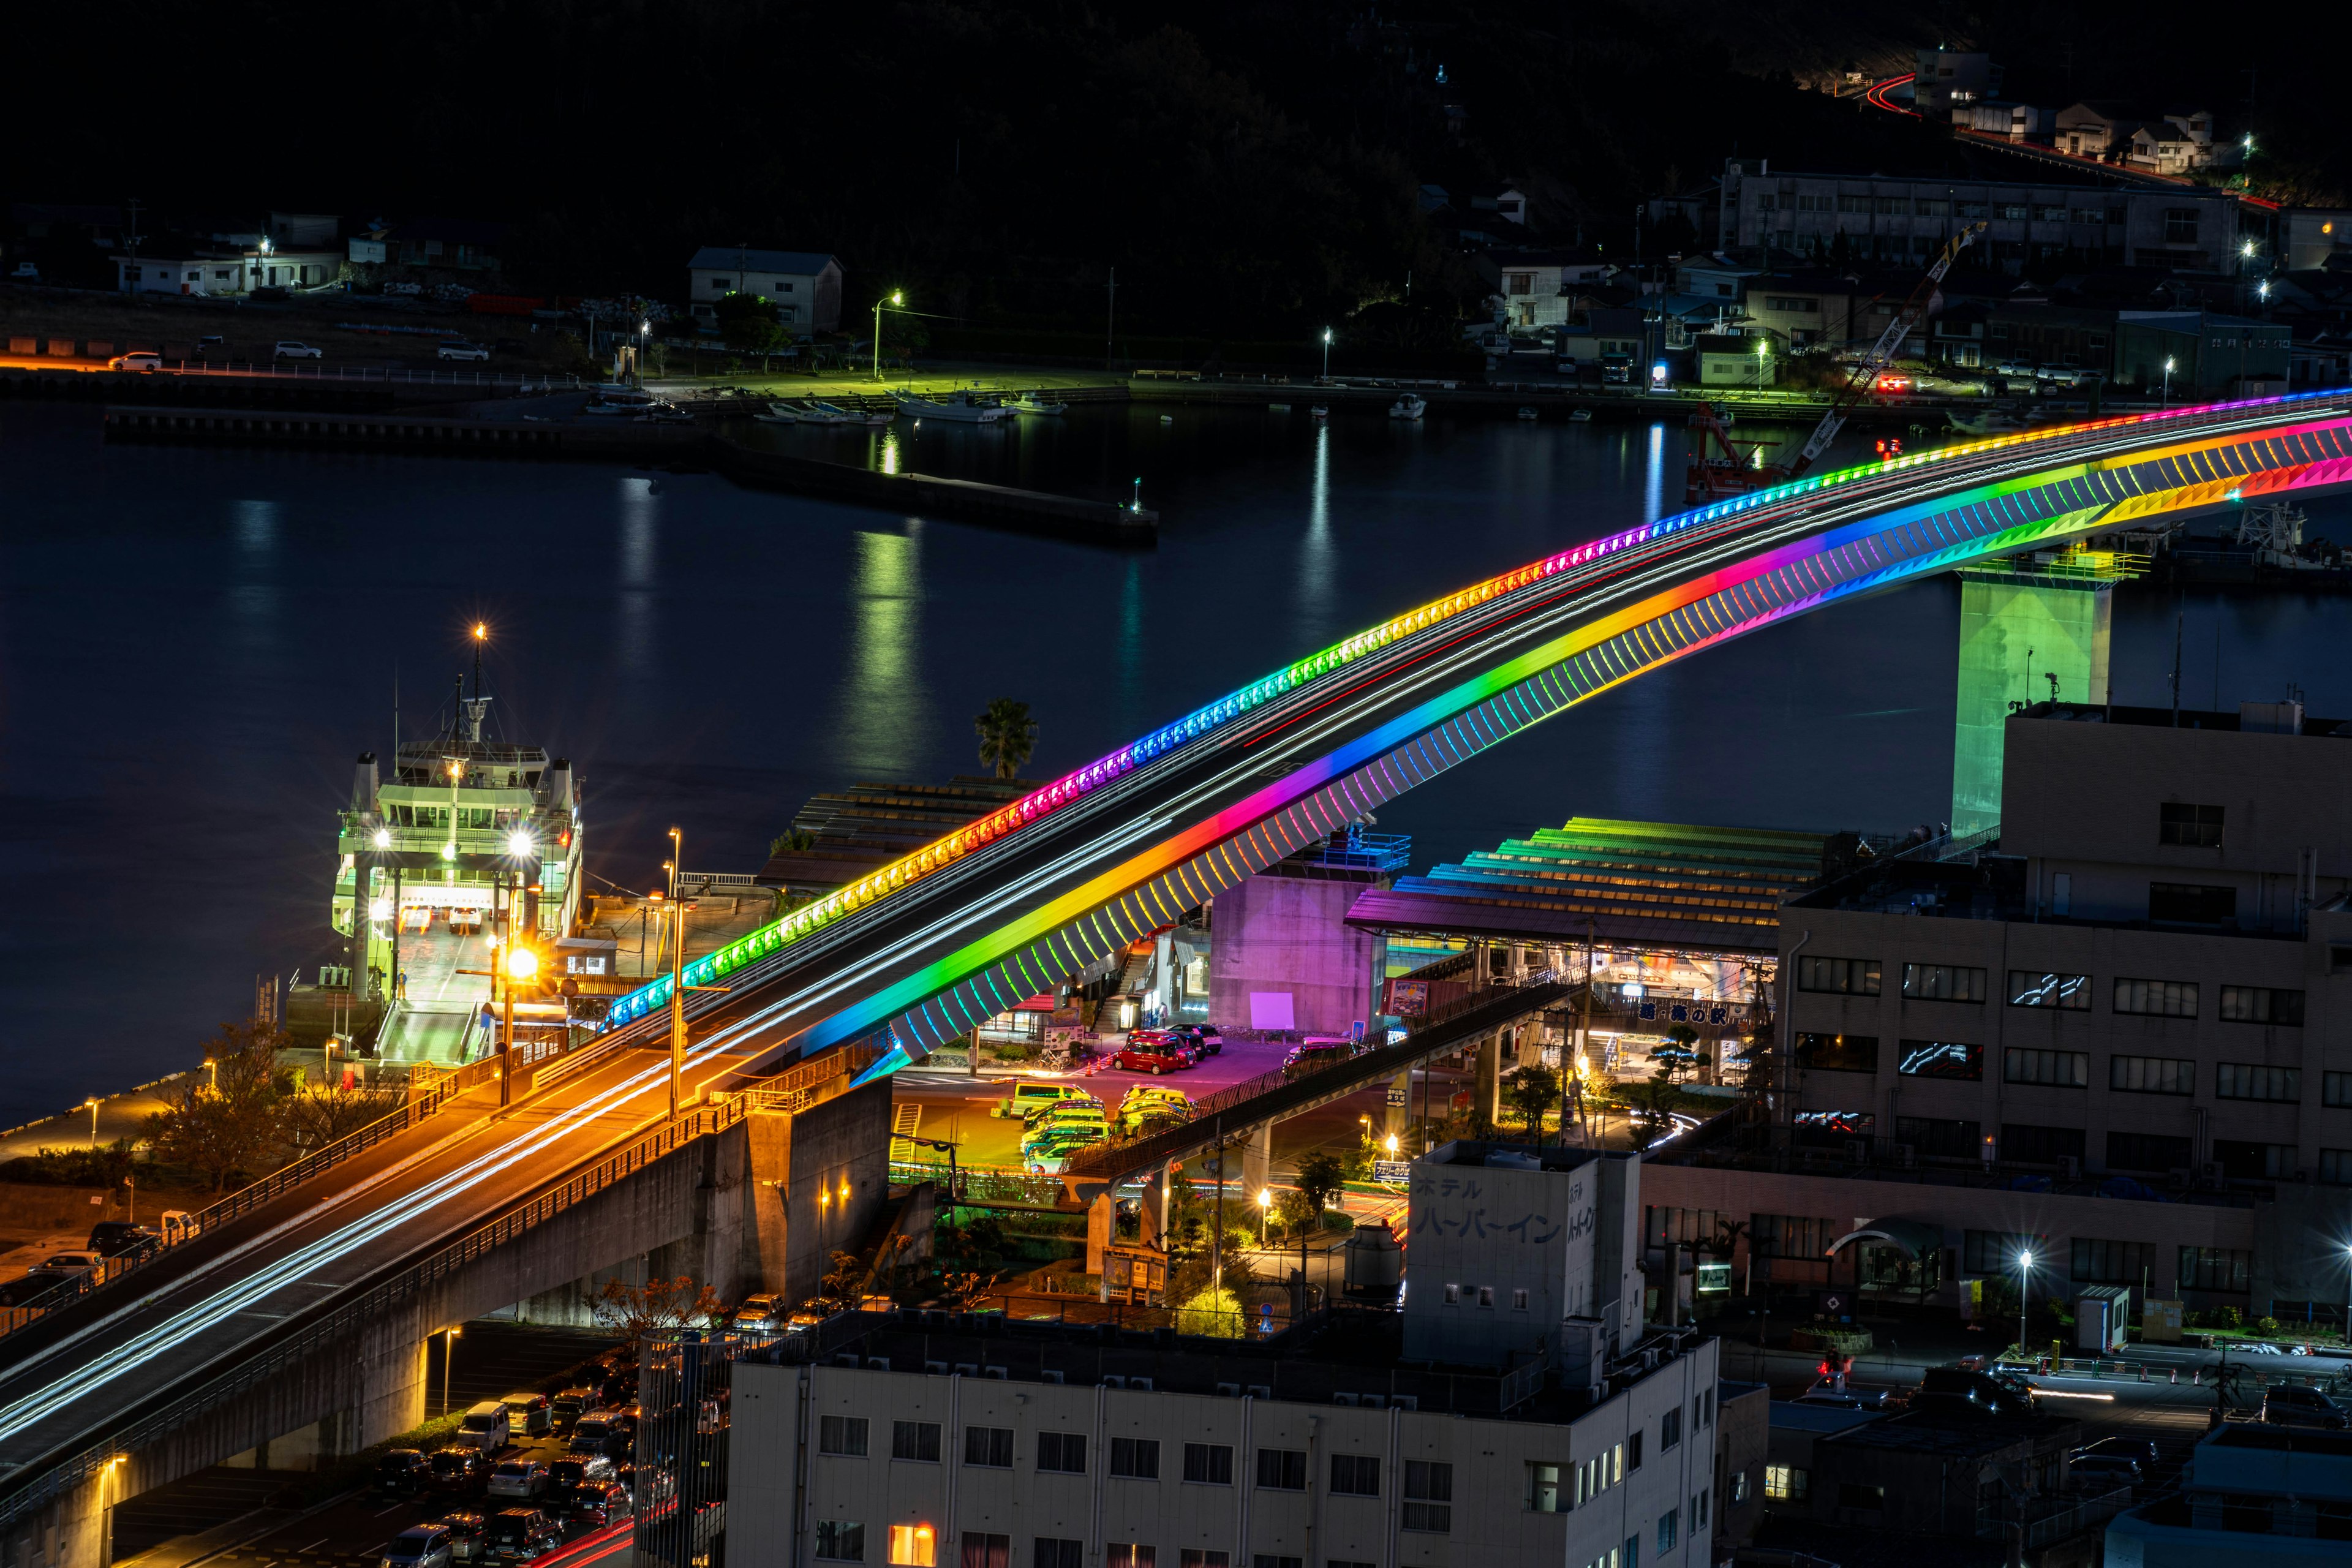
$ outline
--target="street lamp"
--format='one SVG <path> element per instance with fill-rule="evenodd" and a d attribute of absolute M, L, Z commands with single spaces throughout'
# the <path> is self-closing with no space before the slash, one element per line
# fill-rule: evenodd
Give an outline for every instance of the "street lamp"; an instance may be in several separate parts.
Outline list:
<path fill-rule="evenodd" d="M 1257 1202 L 1261 1209 L 1261 1250 L 1266 1247 L 1267 1227 L 1270 1217 L 1270 1209 L 1274 1200 L 1270 1188 L 1262 1188 L 1257 1197 Z"/>
<path fill-rule="evenodd" d="M 1764 385 L 1764 372 L 1769 352 L 1769 340 L 1759 338 L 1756 351 L 1757 361 L 1758 388 L 1760 392 Z"/>
<path fill-rule="evenodd" d="M 2020 1285 L 2021 1289 L 2019 1352 L 2021 1360 L 2025 1355 L 2027 1344 L 2027 1307 L 2030 1272 L 2033 1262 L 2031 1249 L 2021 1249 L 2019 1256 Z"/>
<path fill-rule="evenodd" d="M 1321 339 L 1323 352 L 1322 367 L 1322 380 L 1328 382 L 1328 363 L 1330 349 L 1334 336 L 1332 329 L 1327 328 L 1322 331 Z"/>
<path fill-rule="evenodd" d="M 677 1116 L 680 1099 L 680 1078 L 686 1041 L 686 1025 L 683 1007 L 682 954 L 685 937 L 683 910 L 677 901 L 679 868 L 682 864 L 682 830 L 674 826 L 668 832 L 673 843 L 673 856 L 667 867 L 670 876 L 668 904 L 674 931 L 670 1017 L 668 1093 L 670 1117 Z"/>
<path fill-rule="evenodd" d="M 445 1343 L 443 1393 L 443 1415 L 445 1418 L 450 1412 L 449 1389 L 449 1370 L 452 1358 L 454 1338 L 461 1336 L 462 1329 L 454 1325 L 444 1331 Z"/>
<path fill-rule="evenodd" d="M 879 367 L 879 317 L 886 304 L 894 308 L 903 307 L 903 291 L 894 290 L 887 301 L 878 299 L 874 308 L 874 340 L 873 350 L 874 377 L 878 382 L 881 378 Z"/>
<path fill-rule="evenodd" d="M 86 1099 L 85 1105 L 91 1112 L 91 1124 L 89 1139 L 89 1148 L 94 1151 L 98 1130 L 98 1113 L 102 1101 L 98 1098 Z"/>
<path fill-rule="evenodd" d="M 112 1510 L 119 1499 L 118 1471 L 127 1461 L 128 1455 L 117 1454 L 109 1459 L 101 1471 L 102 1538 L 100 1557 L 100 1562 L 110 1562 L 112 1558 L 111 1544 Z"/>
<path fill-rule="evenodd" d="M 2163 364 L 2164 378 L 2162 395 L 2162 405 L 2168 408 L 2168 399 L 2169 379 L 2175 368 L 2175 358 L 2168 355 Z"/>

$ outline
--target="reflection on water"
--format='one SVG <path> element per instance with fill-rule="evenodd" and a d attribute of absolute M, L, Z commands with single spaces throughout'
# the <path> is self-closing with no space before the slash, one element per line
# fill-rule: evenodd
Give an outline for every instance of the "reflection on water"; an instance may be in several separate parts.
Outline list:
<path fill-rule="evenodd" d="M 656 629 L 656 544 L 658 519 L 655 483 L 651 479 L 633 476 L 621 479 L 618 488 L 618 568 L 614 609 L 621 679 L 635 695 L 644 693 L 652 679 L 652 650 Z"/>
<path fill-rule="evenodd" d="M 855 778 L 912 778 L 935 738 L 924 733 L 930 709 L 919 661 L 924 609 L 920 521 L 908 520 L 898 532 L 862 530 L 854 536 L 847 591 L 849 617 L 846 658 L 840 683 L 834 756 Z"/>
<path fill-rule="evenodd" d="M 1307 528 L 1301 543 L 1297 607 L 1306 641 L 1319 646 L 1337 639 L 1338 633 L 1332 623 L 1332 594 L 1336 549 L 1330 525 L 1331 432 L 1327 424 L 1316 428 Z"/>
<path fill-rule="evenodd" d="M 1666 448 L 1666 426 L 1662 422 L 1651 424 L 1648 433 L 1647 458 L 1645 468 L 1643 521 L 1654 521 L 1664 513 Z"/>

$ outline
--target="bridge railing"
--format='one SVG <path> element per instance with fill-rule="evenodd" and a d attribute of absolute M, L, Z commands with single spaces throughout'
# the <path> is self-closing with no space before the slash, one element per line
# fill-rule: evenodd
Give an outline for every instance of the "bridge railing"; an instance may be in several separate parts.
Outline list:
<path fill-rule="evenodd" d="M 457 1097 L 496 1077 L 497 1058 L 488 1058 L 415 1084 L 402 1107 L 195 1212 L 184 1226 L 172 1226 L 153 1249 L 104 1259 L 98 1268 L 59 1284 L 26 1302 L 0 1309 L 0 1339 L 141 1268 L 173 1247 L 253 1211 L 363 1152 L 419 1125 Z"/>

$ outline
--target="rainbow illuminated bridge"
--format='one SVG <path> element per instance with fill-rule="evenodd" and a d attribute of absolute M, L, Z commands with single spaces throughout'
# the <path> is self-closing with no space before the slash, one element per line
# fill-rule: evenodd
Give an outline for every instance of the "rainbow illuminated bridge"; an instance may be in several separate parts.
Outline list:
<path fill-rule="evenodd" d="M 1991 556 L 2039 548 L 2155 516 L 2248 498 L 2352 483 L 2352 393 L 2336 391 L 2116 418 L 1979 441 L 1796 481 L 1577 546 L 1398 616 L 1243 688 L 688 967 L 694 1034 L 806 1053 L 889 1027 L 897 1046 L 873 1071 L 893 1071 L 1312 841 L 1511 734 L 1661 664 L 1827 604 Z M 667 977 L 615 1003 L 608 1027 L 652 1039 L 669 1002 Z"/>

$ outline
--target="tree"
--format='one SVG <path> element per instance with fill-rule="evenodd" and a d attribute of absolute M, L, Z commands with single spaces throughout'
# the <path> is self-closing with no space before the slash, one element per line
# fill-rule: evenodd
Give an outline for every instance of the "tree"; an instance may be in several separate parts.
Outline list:
<path fill-rule="evenodd" d="M 1315 1149 L 1300 1158 L 1296 1166 L 1295 1182 L 1310 1215 L 1318 1219 L 1333 1196 L 1343 1192 L 1346 1177 L 1344 1161 L 1327 1151 Z"/>
<path fill-rule="evenodd" d="M 764 297 L 736 291 L 725 295 L 712 307 L 724 342 L 730 349 L 744 353 L 770 353 L 783 345 L 785 335 L 776 319 L 774 308 Z"/>
<path fill-rule="evenodd" d="M 346 1088 L 338 1080 L 315 1091 L 289 1097 L 281 1105 L 283 1135 L 298 1155 L 315 1152 L 400 1110 L 404 1097 L 398 1091 L 378 1088 Z"/>
<path fill-rule="evenodd" d="M 1668 1075 L 1662 1070 L 1633 1089 L 1630 1098 L 1635 1145 L 1637 1149 L 1645 1151 L 1669 1134 L 1675 1126 L 1671 1113 L 1675 1093 Z"/>
<path fill-rule="evenodd" d="M 992 700 L 984 711 L 975 717 L 975 727 L 980 739 L 979 760 L 992 767 L 997 779 L 1013 780 L 1033 754 L 1037 725 L 1032 718 L 1028 704 L 1006 697 Z"/>
<path fill-rule="evenodd" d="M 205 1071 L 185 1075 L 164 1094 L 165 1110 L 148 1118 L 144 1131 L 160 1163 L 190 1168 L 208 1178 L 215 1192 L 225 1190 L 234 1175 L 257 1176 L 276 1166 L 281 1142 L 282 1105 L 290 1089 L 291 1073 L 278 1068 L 276 1056 L 287 1042 L 278 1031 L 260 1025 L 223 1025 L 205 1047 Z"/>
<path fill-rule="evenodd" d="M 816 842 L 815 834 L 805 830 L 793 829 L 772 839 L 770 849 L 772 858 L 790 852 L 803 851 L 814 847 Z"/>
<path fill-rule="evenodd" d="M 632 1286 L 617 1279 L 607 1281 L 591 1308 L 596 1323 L 625 1337 L 632 1345 L 650 1335 L 673 1333 L 699 1325 L 715 1326 L 725 1315 L 726 1309 L 714 1291 L 686 1276 L 672 1279 L 650 1279 L 641 1286 Z"/>
<path fill-rule="evenodd" d="M 1244 1326 L 1241 1301 L 1231 1289 L 1203 1289 L 1194 1295 L 1182 1299 L 1177 1312 L 1176 1330 L 1181 1334 L 1238 1339 L 1244 1337 Z"/>
<path fill-rule="evenodd" d="M 866 1271 L 854 1253 L 835 1249 L 830 1256 L 831 1268 L 819 1282 L 818 1296 L 837 1310 L 845 1310 L 856 1305 L 863 1293 L 862 1289 Z"/>
<path fill-rule="evenodd" d="M 1528 1064 L 1518 1068 L 1504 1079 L 1504 1100 L 1520 1118 L 1524 1132 L 1539 1140 L 1547 1113 L 1560 1099 L 1561 1084 L 1559 1073 L 1539 1064 Z"/>

